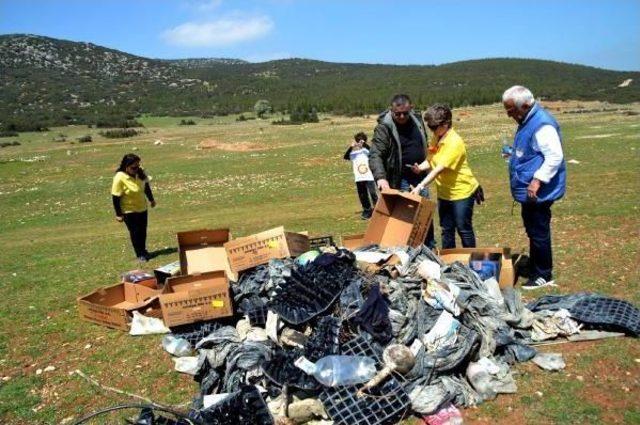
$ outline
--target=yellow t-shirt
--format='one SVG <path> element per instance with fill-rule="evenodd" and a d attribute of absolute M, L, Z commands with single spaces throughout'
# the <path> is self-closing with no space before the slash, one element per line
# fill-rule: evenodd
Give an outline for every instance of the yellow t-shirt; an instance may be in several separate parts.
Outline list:
<path fill-rule="evenodd" d="M 144 192 L 145 182 L 136 176 L 137 177 L 132 177 L 126 173 L 119 171 L 114 175 L 111 192 L 113 196 L 117 196 L 121 197 L 121 208 L 123 213 L 139 212 L 143 212 L 147 210 L 147 203 Z"/>
<path fill-rule="evenodd" d="M 435 178 L 437 188 L 438 198 L 446 200 L 459 200 L 467 198 L 473 194 L 479 185 L 472 172 L 468 164 L 464 142 L 460 136 L 451 128 L 439 142 L 438 145 L 430 148 L 431 155 L 429 161 L 432 168 L 438 165 L 445 166 L 444 170 Z"/>

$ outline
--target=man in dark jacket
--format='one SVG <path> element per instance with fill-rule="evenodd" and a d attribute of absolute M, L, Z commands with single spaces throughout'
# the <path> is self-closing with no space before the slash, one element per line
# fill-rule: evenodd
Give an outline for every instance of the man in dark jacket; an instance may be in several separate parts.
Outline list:
<path fill-rule="evenodd" d="M 417 174 L 413 172 L 411 166 L 415 164 L 419 164 L 426 159 L 427 141 L 424 125 L 419 113 L 414 112 L 409 96 L 399 93 L 392 98 L 390 108 L 379 116 L 377 125 L 374 132 L 370 154 L 370 167 L 379 189 L 383 190 L 391 188 L 403 191 L 410 191 L 412 187 L 418 185 L 424 177 L 423 173 Z M 432 224 L 427 234 L 425 244 L 431 248 L 436 247 Z M 425 188 L 420 194 L 425 197 L 429 198 L 428 189 Z"/>

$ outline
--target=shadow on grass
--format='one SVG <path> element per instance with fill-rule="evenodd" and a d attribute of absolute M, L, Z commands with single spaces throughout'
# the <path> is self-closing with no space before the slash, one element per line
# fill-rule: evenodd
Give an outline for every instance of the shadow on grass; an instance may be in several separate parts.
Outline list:
<path fill-rule="evenodd" d="M 177 253 L 178 249 L 174 247 L 168 247 L 162 249 L 153 251 L 149 253 L 149 258 L 154 258 L 167 255 Z"/>

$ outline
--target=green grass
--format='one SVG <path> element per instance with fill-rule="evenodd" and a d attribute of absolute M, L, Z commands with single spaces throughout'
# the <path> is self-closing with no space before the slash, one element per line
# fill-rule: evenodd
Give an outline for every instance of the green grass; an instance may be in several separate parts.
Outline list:
<path fill-rule="evenodd" d="M 230 227 L 236 237 L 281 225 L 294 231 L 308 230 L 312 235 L 361 233 L 367 224 L 358 219 L 359 207 L 349 164 L 341 159 L 350 137 L 359 130 L 371 132 L 375 123 L 372 118 L 350 119 L 328 116 L 319 123 L 300 126 L 272 126 L 269 120 L 235 121 L 235 116 L 208 119 L 194 118 L 196 126 L 177 126 L 182 117 L 143 117 L 144 133 L 131 139 L 111 140 L 98 136 L 98 130 L 79 126 L 53 129 L 47 133 L 22 133 L 19 138 L 21 146 L 0 149 L 0 247 L 0 375 L 10 377 L 0 384 L 0 423 L 57 423 L 66 418 L 126 400 L 104 393 L 69 372 L 79 368 L 105 384 L 148 396 L 162 403 L 185 403 L 196 393 L 196 383 L 172 371 L 173 363 L 161 348 L 159 337 L 136 338 L 82 321 L 77 316 L 76 297 L 98 287 L 115 283 L 123 272 L 137 267 L 124 226 L 114 221 L 109 192 L 112 174 L 123 154 L 133 151 L 140 155 L 152 181 L 159 207 L 150 212 L 149 249 L 176 247 L 175 232 L 205 227 Z M 558 293 L 588 290 L 624 298 L 640 305 L 639 277 L 640 123 L 637 117 L 613 113 L 557 114 L 563 130 L 566 157 L 581 162 L 569 165 L 568 196 L 554 206 L 553 232 Z M 578 351 L 565 345 L 553 347 L 553 351 L 566 351 L 567 370 L 551 375 L 528 365 L 518 366 L 518 395 L 504 396 L 464 413 L 468 423 L 482 423 L 487 418 L 494 422 L 563 423 L 615 421 L 638 422 L 638 346 L 636 340 L 628 338 L 583 344 Z M 514 127 L 498 106 L 454 110 L 455 125 L 467 144 L 471 165 L 485 189 L 487 203 L 474 212 L 475 227 L 480 245 L 504 245 L 519 249 L 527 246 L 517 207 L 512 216 L 506 167 L 499 155 L 501 132 L 512 132 Z M 72 141 L 85 134 L 93 135 L 93 143 L 52 142 L 62 132 Z M 212 139 L 229 150 L 198 149 L 199 142 Z M 148 269 L 177 260 L 177 253 L 152 260 Z M 57 370 L 36 376 L 35 370 L 53 365 Z M 585 376 L 584 382 L 575 381 L 575 375 Z M 43 161 L 26 162 L 41 156 Z"/>

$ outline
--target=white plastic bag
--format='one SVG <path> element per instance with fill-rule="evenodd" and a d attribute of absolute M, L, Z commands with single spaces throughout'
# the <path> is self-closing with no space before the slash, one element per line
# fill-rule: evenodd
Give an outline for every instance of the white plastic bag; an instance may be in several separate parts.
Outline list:
<path fill-rule="evenodd" d="M 137 311 L 134 311 L 129 334 L 135 336 L 144 335 L 159 334 L 163 334 L 171 332 L 164 324 L 164 323 L 161 319 L 149 317 L 143 315 Z"/>

